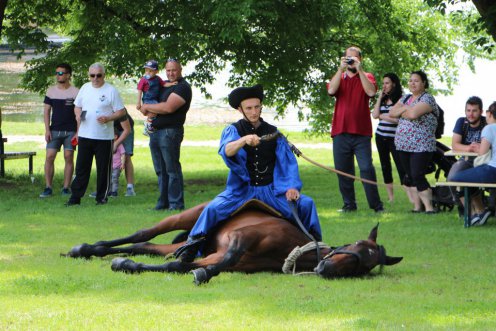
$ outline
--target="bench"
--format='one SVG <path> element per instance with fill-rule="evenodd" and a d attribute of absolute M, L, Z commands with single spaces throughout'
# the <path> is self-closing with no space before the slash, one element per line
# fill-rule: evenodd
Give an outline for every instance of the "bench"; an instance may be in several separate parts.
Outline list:
<path fill-rule="evenodd" d="M 469 188 L 496 189 L 496 183 L 484 183 L 462 182 L 437 182 L 436 185 L 438 187 L 444 186 L 445 187 L 463 187 L 464 191 L 464 205 L 465 203 L 464 212 L 464 227 L 470 227 L 471 209 L 471 201 L 469 195 Z"/>
<path fill-rule="evenodd" d="M 35 156 L 37 152 L 5 152 L 4 148 L 4 144 L 8 140 L 2 136 L 1 125 L 1 108 L 0 110 L 0 177 L 5 177 L 5 161 L 7 160 L 27 158 L 29 159 L 29 174 L 32 178 L 33 172 L 33 156 Z"/>

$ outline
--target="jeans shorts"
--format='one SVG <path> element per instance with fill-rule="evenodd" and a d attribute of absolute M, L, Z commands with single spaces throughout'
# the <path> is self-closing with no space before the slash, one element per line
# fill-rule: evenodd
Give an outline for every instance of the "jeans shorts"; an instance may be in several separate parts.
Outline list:
<path fill-rule="evenodd" d="M 68 150 L 71 151 L 75 149 L 71 144 L 71 140 L 74 136 L 75 135 L 75 131 L 51 131 L 52 138 L 50 142 L 48 143 L 47 144 L 46 148 L 49 149 L 54 149 L 60 152 L 60 148 L 63 144 L 64 150 Z"/>
<path fill-rule="evenodd" d="M 134 130 L 132 129 L 128 136 L 126 138 L 122 143 L 123 146 L 125 151 L 125 154 L 128 155 L 132 156 L 134 153 Z M 119 137 L 122 133 L 122 132 L 121 130 L 119 133 Z"/>

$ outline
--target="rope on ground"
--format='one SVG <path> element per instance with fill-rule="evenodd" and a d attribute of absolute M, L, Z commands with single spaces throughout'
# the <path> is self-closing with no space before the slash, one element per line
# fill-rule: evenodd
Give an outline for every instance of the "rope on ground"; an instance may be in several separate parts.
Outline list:
<path fill-rule="evenodd" d="M 309 251 L 317 249 L 317 245 L 312 241 L 301 247 L 297 246 L 295 247 L 285 260 L 284 264 L 282 268 L 283 273 L 287 274 L 291 273 L 296 274 L 296 260 L 303 254 Z M 318 245 L 319 249 L 325 248 L 329 248 L 329 246 L 322 242 L 319 242 Z"/>

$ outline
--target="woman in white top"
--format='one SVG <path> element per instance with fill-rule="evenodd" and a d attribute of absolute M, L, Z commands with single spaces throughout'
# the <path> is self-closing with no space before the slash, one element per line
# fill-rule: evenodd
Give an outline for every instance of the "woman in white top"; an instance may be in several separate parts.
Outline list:
<path fill-rule="evenodd" d="M 457 173 L 450 179 L 455 182 L 495 183 L 496 183 L 496 153 L 492 152 L 491 160 L 486 164 L 464 170 Z M 488 124 L 483 129 L 481 135 L 481 141 L 478 154 L 483 155 L 492 150 L 496 150 L 496 102 L 493 102 L 486 112 L 486 119 Z M 484 225 L 491 214 L 491 211 L 485 210 L 482 201 L 482 194 L 478 194 L 472 198 L 475 213 L 472 218 L 470 225 L 473 226 L 473 225 L 477 226 Z"/>

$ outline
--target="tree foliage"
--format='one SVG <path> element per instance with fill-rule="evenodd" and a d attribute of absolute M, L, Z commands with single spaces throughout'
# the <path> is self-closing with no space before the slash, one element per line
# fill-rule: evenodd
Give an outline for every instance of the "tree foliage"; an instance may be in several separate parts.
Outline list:
<path fill-rule="evenodd" d="M 204 86 L 214 81 L 216 74 L 228 65 L 230 69 L 229 86 L 260 83 L 266 88 L 266 103 L 275 107 L 281 115 L 290 104 L 297 107 L 308 106 L 312 109 L 311 121 L 317 131 L 327 131 L 333 108 L 325 90 L 325 82 L 337 69 L 339 58 L 347 46 L 357 45 L 363 49 L 365 70 L 375 73 L 377 80 L 386 72 L 397 72 L 405 83 L 410 71 L 420 69 L 426 70 L 450 89 L 456 81 L 457 67 L 455 55 L 460 48 L 466 47 L 470 54 L 481 55 L 476 49 L 468 47 L 467 37 L 461 33 L 465 26 L 463 17 L 454 18 L 419 0 L 209 0 L 172 1 L 168 0 L 137 1 L 133 0 L 9 0 L 4 33 L 11 48 L 22 56 L 26 46 L 34 46 L 37 52 L 45 56 L 28 61 L 22 84 L 30 90 L 43 92 L 52 81 L 53 68 L 59 61 L 73 64 L 76 84 L 85 82 L 88 65 L 97 61 L 104 63 L 109 74 L 126 78 L 139 77 L 143 63 L 151 57 L 162 61 L 169 57 L 177 57 L 184 63 L 195 62 L 195 71 L 187 78 L 207 95 Z M 51 47 L 44 28 L 49 28 L 71 40 L 60 47 Z"/>

